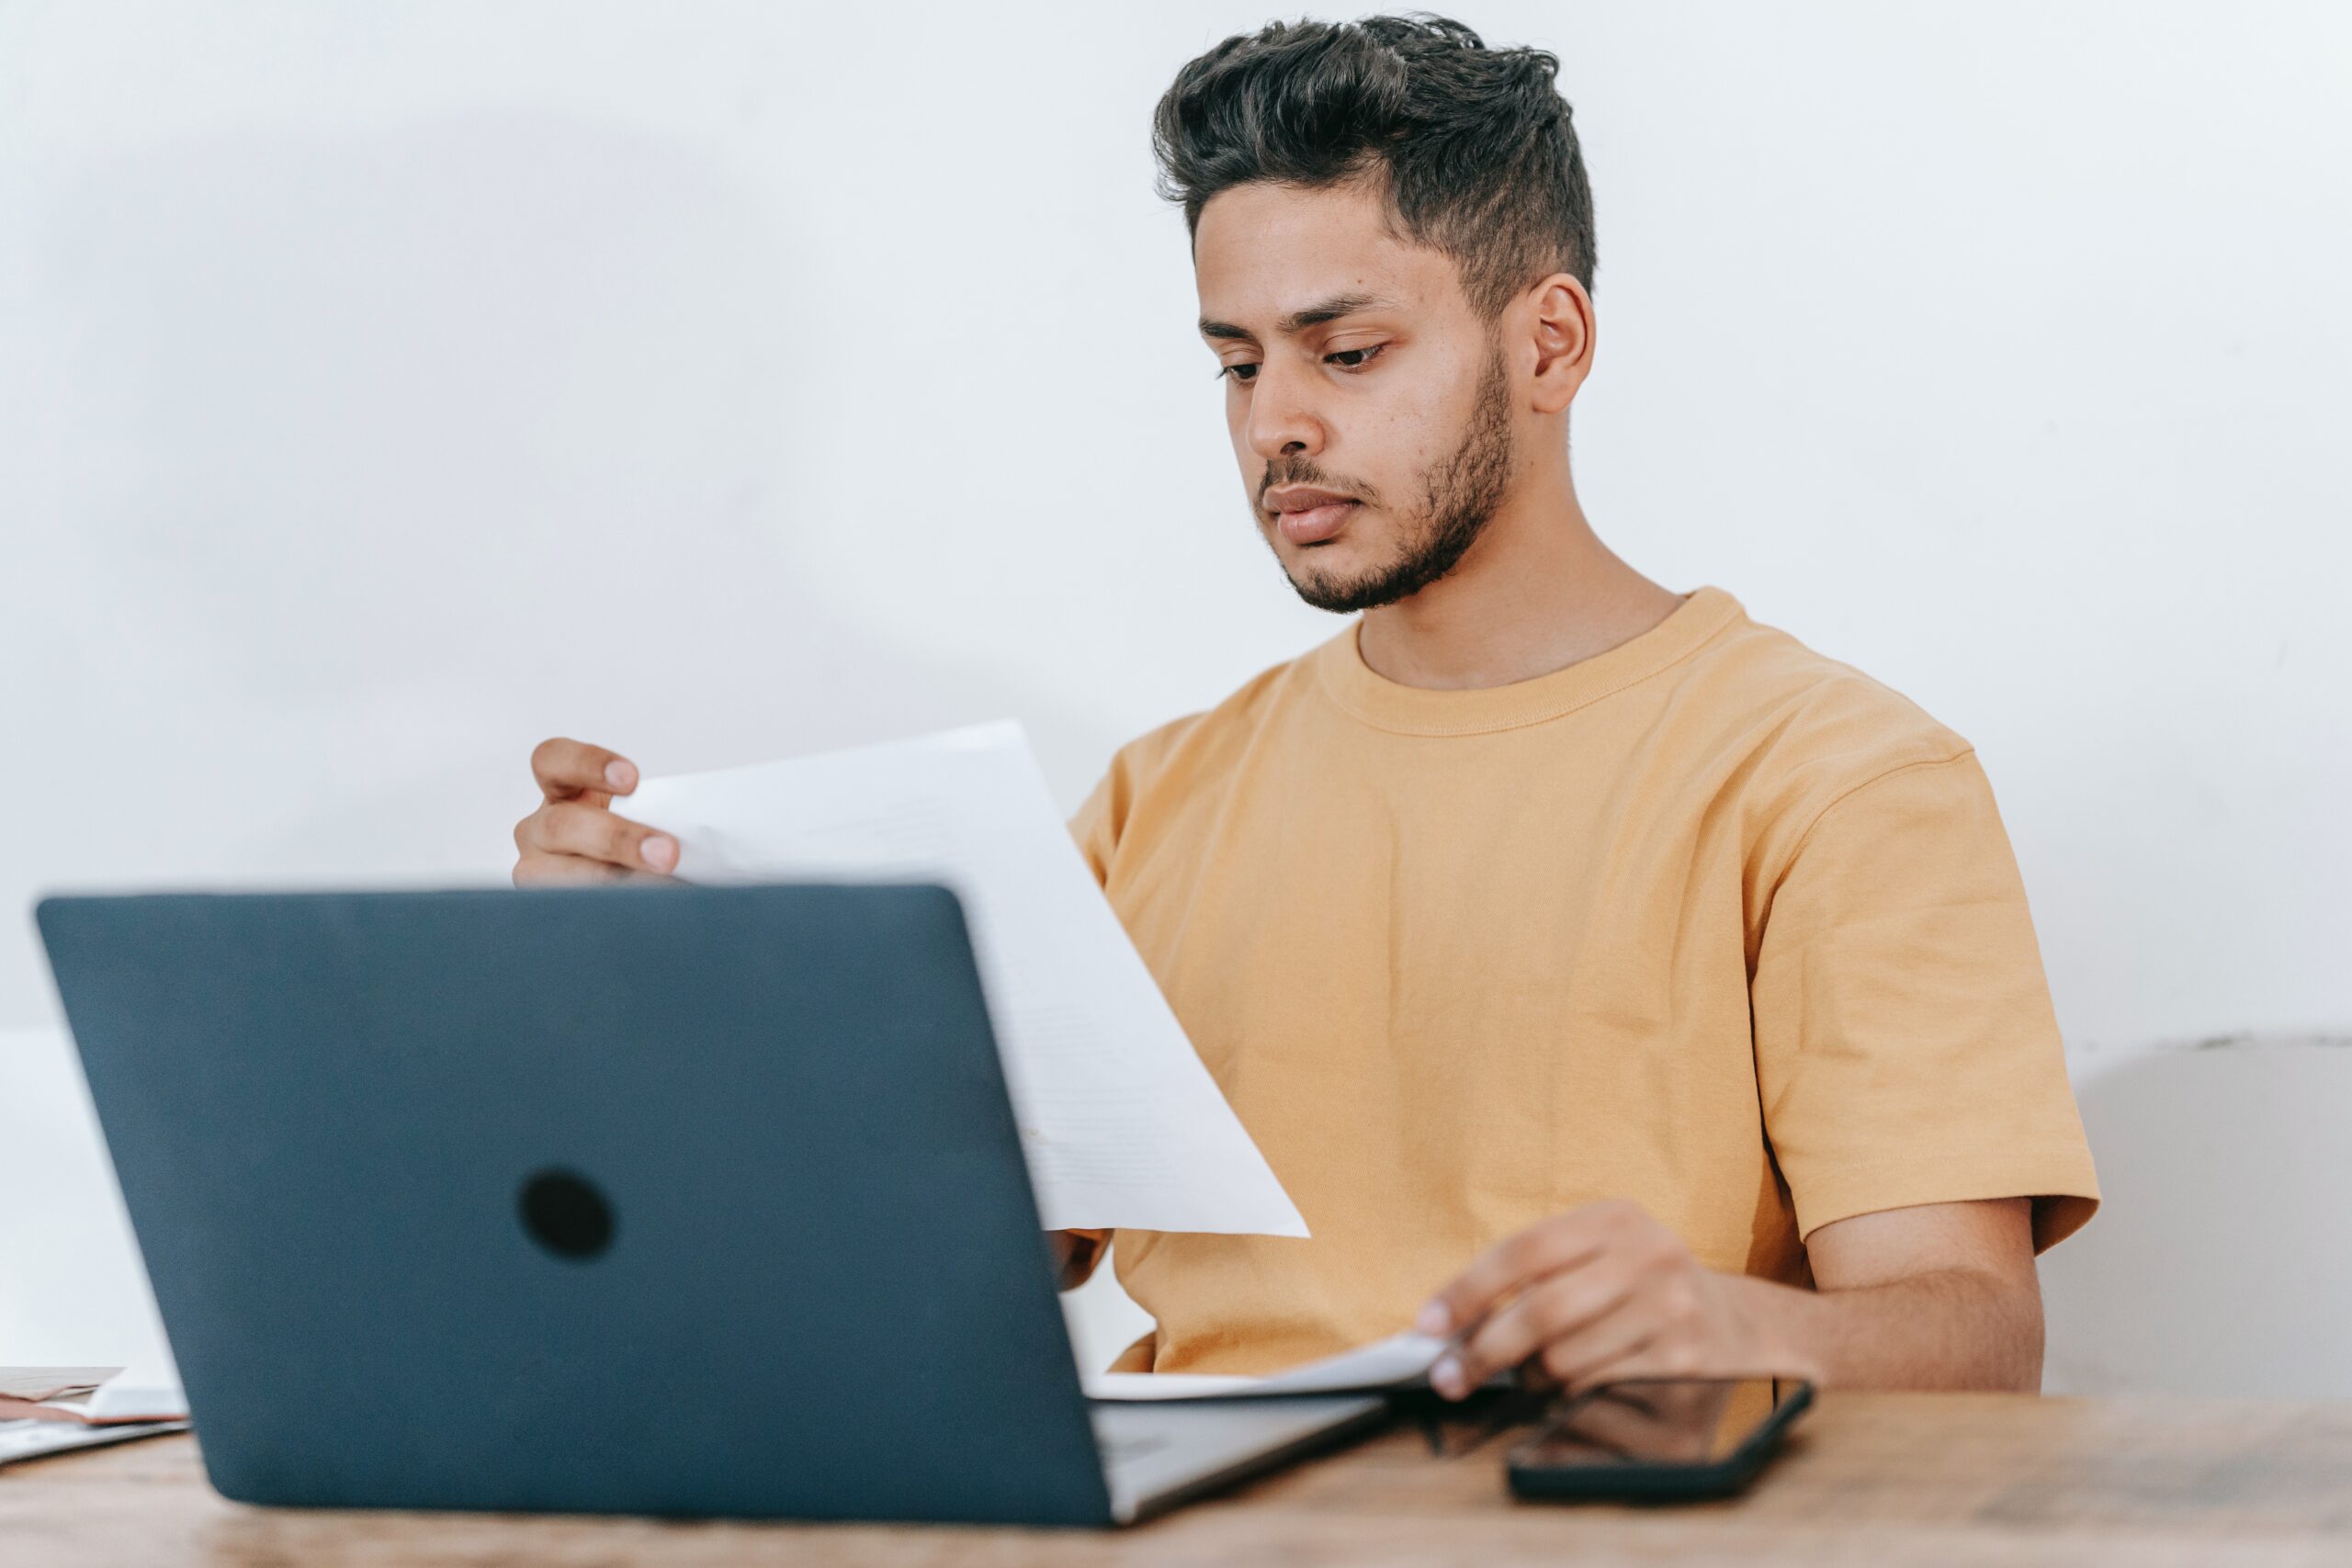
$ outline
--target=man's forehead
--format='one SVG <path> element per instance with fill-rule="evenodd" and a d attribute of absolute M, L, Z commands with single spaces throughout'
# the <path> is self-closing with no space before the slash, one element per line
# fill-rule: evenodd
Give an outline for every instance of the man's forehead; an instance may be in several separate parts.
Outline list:
<path fill-rule="evenodd" d="M 1204 322 L 1231 323 L 1261 334 L 1297 329 L 1299 316 L 1324 313 L 1333 301 L 1351 301 L 1354 309 L 1410 309 L 1425 304 L 1451 280 L 1451 263 L 1439 253 L 1400 241 L 1389 229 L 1378 197 L 1347 187 L 1311 191 L 1270 185 L 1250 185 L 1222 191 L 1204 207 L 1195 235 L 1195 273 Z"/>

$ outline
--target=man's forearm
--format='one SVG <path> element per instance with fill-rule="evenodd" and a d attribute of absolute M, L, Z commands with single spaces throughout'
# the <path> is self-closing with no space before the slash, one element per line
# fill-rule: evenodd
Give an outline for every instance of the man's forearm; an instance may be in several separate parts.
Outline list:
<path fill-rule="evenodd" d="M 1879 1284 L 1814 1292 L 1748 1277 L 1726 1276 L 1739 1309 L 1775 1363 L 1797 1369 L 1825 1387 L 1883 1389 L 2039 1392 L 2043 1351 L 2043 1321 L 2038 1292 L 1988 1271 L 1957 1269 L 1926 1272 Z"/>

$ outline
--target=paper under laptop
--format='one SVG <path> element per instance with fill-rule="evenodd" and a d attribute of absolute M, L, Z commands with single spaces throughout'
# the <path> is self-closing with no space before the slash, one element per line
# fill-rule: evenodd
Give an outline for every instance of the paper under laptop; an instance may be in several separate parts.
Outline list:
<path fill-rule="evenodd" d="M 679 877 L 698 884 L 805 879 L 941 882 L 956 891 L 964 907 L 1043 1224 L 1049 1229 L 1112 1227 L 1306 1236 L 1307 1227 L 1198 1056 L 1073 842 L 1019 725 L 1004 721 L 897 742 L 697 774 L 648 779 L 613 808 L 680 840 Z"/>
<path fill-rule="evenodd" d="M 0 1421 L 31 1420 L 79 1424 L 92 1427 L 177 1421 L 187 1418 L 187 1408 L 175 1367 L 165 1357 L 123 1369 L 13 1369 L 0 1374 Z"/>
<path fill-rule="evenodd" d="M 105 1445 L 188 1429 L 187 1412 L 175 1369 L 166 1358 L 128 1368 L 0 1369 L 0 1466 L 76 1449 Z"/>
<path fill-rule="evenodd" d="M 1091 1372 L 1083 1380 L 1087 1395 L 1095 1400 L 1131 1402 L 1326 1393 L 1404 1387 L 1419 1383 L 1451 1341 L 1409 1332 L 1264 1377 L 1177 1373 Z"/>

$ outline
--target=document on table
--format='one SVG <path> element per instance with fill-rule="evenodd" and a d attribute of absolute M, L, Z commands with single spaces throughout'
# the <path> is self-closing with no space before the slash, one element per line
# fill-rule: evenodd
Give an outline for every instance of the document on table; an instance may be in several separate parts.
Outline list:
<path fill-rule="evenodd" d="M 34 1420 L 98 1426 L 178 1421 L 188 1416 L 176 1369 L 166 1356 L 126 1369 L 12 1369 L 0 1371 L 0 1421 Z"/>
<path fill-rule="evenodd" d="M 151 1362 L 136 1362 L 128 1370 L 106 1368 L 0 1368 L 0 1466 L 67 1450 L 113 1443 L 188 1429 L 187 1409 L 175 1368 L 165 1355 Z"/>
<path fill-rule="evenodd" d="M 1305 1223 L 1198 1056 L 1071 839 L 1019 725 L 1004 721 L 901 741 L 727 770 L 645 780 L 614 809 L 678 838 L 680 878 L 699 884 L 798 880 L 941 882 L 962 900 L 1042 1220 L 1048 1229 L 1110 1227 L 1306 1236 Z"/>
<path fill-rule="evenodd" d="M 1319 1393 L 1401 1387 L 1418 1383 L 1452 1341 L 1408 1332 L 1263 1378 L 1208 1374 L 1096 1372 L 1084 1377 L 1085 1391 L 1089 1398 L 1110 1401 L 1161 1401 L 1226 1397 Z"/>

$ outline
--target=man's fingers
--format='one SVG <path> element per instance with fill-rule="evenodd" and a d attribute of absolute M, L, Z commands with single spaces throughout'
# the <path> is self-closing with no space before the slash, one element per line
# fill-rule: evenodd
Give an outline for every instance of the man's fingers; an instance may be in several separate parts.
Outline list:
<path fill-rule="evenodd" d="M 669 882 L 674 879 L 610 863 L 570 855 L 532 853 L 518 860 L 511 876 L 516 887 Z"/>
<path fill-rule="evenodd" d="M 530 764 L 545 803 L 517 824 L 514 836 L 520 855 L 511 876 L 516 886 L 669 880 L 678 863 L 679 846 L 675 838 L 614 814 L 606 807 L 613 796 L 633 793 L 640 780 L 634 763 L 609 750 L 567 738 L 551 738 L 534 748 Z"/>
<path fill-rule="evenodd" d="M 1488 1248 L 1427 1304 L 1414 1325 L 1417 1331 L 1432 1336 L 1452 1335 L 1478 1321 L 1508 1293 L 1542 1278 L 1589 1259 L 1605 1247 L 1612 1205 L 1596 1203 L 1556 1215 L 1521 1231 Z"/>
<path fill-rule="evenodd" d="M 1621 1269 L 1572 1266 L 1525 1287 L 1511 1302 L 1488 1314 L 1463 1342 L 1433 1366 L 1430 1380 L 1440 1393 L 1454 1398 L 1476 1388 L 1495 1372 L 1518 1365 L 1555 1341 L 1603 1322 L 1626 1302 L 1633 1282 Z"/>
<path fill-rule="evenodd" d="M 1650 1348 L 1658 1337 L 1659 1325 L 1643 1314 L 1613 1311 L 1544 1344 L 1539 1351 L 1539 1362 L 1544 1372 L 1572 1394 L 1626 1373 L 1630 1358 Z"/>
<path fill-rule="evenodd" d="M 609 750 L 565 738 L 554 738 L 542 741 L 531 753 L 532 772 L 547 801 L 560 801 L 592 794 L 626 795 L 636 789 L 639 778 L 635 764 Z"/>
<path fill-rule="evenodd" d="M 667 875 L 676 869 L 679 847 L 674 838 L 618 816 L 603 807 L 574 801 L 547 803 L 525 821 L 524 831 L 517 836 L 526 853 L 569 855 Z"/>

